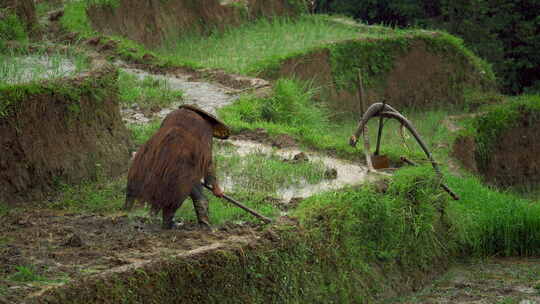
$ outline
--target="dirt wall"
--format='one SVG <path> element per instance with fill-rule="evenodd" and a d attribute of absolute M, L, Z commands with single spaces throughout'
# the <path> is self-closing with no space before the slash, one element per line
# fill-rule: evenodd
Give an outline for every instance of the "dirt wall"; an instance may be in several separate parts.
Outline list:
<path fill-rule="evenodd" d="M 0 193 L 0 201 L 12 203 L 41 200 L 61 183 L 76 183 L 89 179 L 94 179 L 99 174 L 113 176 L 125 171 L 129 157 L 130 140 L 128 131 L 122 123 L 118 107 L 116 80 L 118 71 L 110 66 L 104 65 L 95 70 L 71 79 L 65 79 L 9 86 L 0 88 L 1 113 L 0 120 Z"/>
<path fill-rule="evenodd" d="M 360 112 L 357 73 L 361 69 L 367 105 L 386 99 L 387 103 L 397 108 L 408 107 L 428 107 L 440 104 L 463 104 L 466 90 L 490 91 L 496 87 L 494 81 L 485 79 L 481 71 L 463 58 L 456 59 L 457 51 L 453 53 L 450 46 L 444 51 L 438 51 L 430 45 L 439 38 L 435 37 L 408 38 L 407 47 L 403 47 L 403 39 L 373 39 L 369 41 L 358 40 L 339 42 L 304 55 L 287 59 L 275 70 L 266 71 L 263 76 L 274 79 L 281 77 L 293 77 L 314 82 L 315 86 L 321 87 L 320 98 L 328 101 L 336 111 L 349 112 Z"/>
<path fill-rule="evenodd" d="M 521 117 L 518 126 L 513 127 L 506 130 L 499 135 L 494 146 L 490 148 L 489 157 L 481 154 L 486 152 L 479 149 L 476 140 L 471 136 L 466 136 L 458 137 L 453 146 L 453 155 L 462 162 L 463 165 L 472 172 L 478 173 L 484 177 L 486 181 L 494 185 L 506 187 L 540 183 L 540 131 L 540 122 L 532 123 L 525 117 Z"/>
<path fill-rule="evenodd" d="M 94 29 L 105 34 L 121 35 L 141 43 L 151 48 L 159 45 L 170 36 L 179 35 L 194 32 L 202 33 L 217 29 L 222 30 L 229 26 L 236 26 L 246 21 L 258 18 L 279 15 L 295 15 L 298 8 L 294 5 L 295 1 L 281 0 L 268 1 L 264 0 L 199 0 L 195 1 L 189 0 L 170 1 L 156 0 L 145 0 L 141 1 L 127 0 L 120 0 L 118 7 L 108 6 L 92 6 L 86 11 Z"/>

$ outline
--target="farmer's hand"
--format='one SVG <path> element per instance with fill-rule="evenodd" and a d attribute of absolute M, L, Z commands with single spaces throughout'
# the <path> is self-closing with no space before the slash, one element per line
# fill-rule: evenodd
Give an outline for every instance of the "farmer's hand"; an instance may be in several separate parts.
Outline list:
<path fill-rule="evenodd" d="M 219 185 L 217 185 L 217 184 L 213 186 L 212 189 L 213 194 L 217 197 L 223 197 L 224 193 L 222 189 L 221 189 Z"/>

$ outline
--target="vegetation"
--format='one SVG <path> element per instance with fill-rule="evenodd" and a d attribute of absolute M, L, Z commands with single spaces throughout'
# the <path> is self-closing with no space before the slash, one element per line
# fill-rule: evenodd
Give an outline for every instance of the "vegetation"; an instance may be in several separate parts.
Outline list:
<path fill-rule="evenodd" d="M 457 191 L 461 199 L 450 204 L 448 210 L 448 214 L 455 232 L 455 238 L 458 242 L 461 254 L 466 255 L 470 254 L 478 256 L 537 256 L 540 252 L 540 206 L 538 197 L 534 200 L 521 198 L 508 192 L 504 192 L 482 184 L 478 178 L 470 177 L 461 178 L 448 175 L 448 185 Z"/>
<path fill-rule="evenodd" d="M 251 24 L 247 24 L 236 28 L 231 28 L 223 32 L 216 32 L 207 37 L 199 35 L 187 35 L 176 40 L 168 41 L 164 47 L 157 52 L 174 64 L 181 64 L 188 60 L 206 67 L 220 68 L 230 72 L 245 74 L 256 74 L 278 65 L 282 59 L 306 52 L 330 42 L 356 38 L 359 34 L 359 30 L 352 26 L 341 24 L 332 23 L 328 17 L 322 16 L 304 16 L 297 19 L 275 18 L 270 20 L 261 19 Z"/>
<path fill-rule="evenodd" d="M 524 118 L 528 125 L 533 124 L 540 121 L 540 95 L 522 95 L 522 96 L 511 98 L 507 102 L 486 107 L 483 109 L 484 113 L 468 121 L 465 134 L 474 136 L 477 146 L 477 155 L 480 167 L 487 166 L 494 147 L 498 143 L 500 136 L 504 131 L 522 124 Z"/>
<path fill-rule="evenodd" d="M 166 107 L 175 102 L 181 101 L 183 98 L 183 92 L 180 90 L 174 90 L 166 79 L 149 76 L 145 76 L 141 78 L 136 75 L 128 73 L 129 72 L 120 71 L 118 81 L 120 102 L 126 107 L 136 105 L 143 110 L 153 110 Z"/>
<path fill-rule="evenodd" d="M 381 27 L 370 27 L 323 15 L 307 15 L 296 19 L 276 18 L 269 20 L 264 19 L 236 28 L 232 28 L 222 33 L 217 32 L 207 37 L 199 35 L 188 35 L 167 43 L 158 53 L 172 63 L 181 64 L 187 60 L 207 67 L 220 68 L 230 72 L 256 75 L 261 73 L 270 75 L 286 59 L 321 49 L 331 50 L 333 74 L 338 87 L 348 86 L 352 83 L 356 83 L 356 68 L 361 68 L 366 74 L 366 79 L 371 79 L 370 76 L 382 78 L 393 66 L 395 57 L 407 50 L 412 40 L 417 39 L 424 40 L 435 52 L 444 53 L 451 60 L 459 60 L 459 67 L 473 67 L 484 74 L 479 78 L 494 80 L 491 68 L 464 47 L 462 41 L 447 34 L 435 35 L 431 32 L 393 29 Z"/>
<path fill-rule="evenodd" d="M 447 202 L 445 194 L 440 191 L 430 169 L 416 168 L 399 174 L 397 181 L 390 181 L 389 190 L 391 194 L 385 195 L 372 189 L 349 189 L 313 197 L 303 202 L 296 213 L 302 221 L 302 226 L 276 226 L 268 235 L 276 234 L 280 239 L 264 238 L 250 247 L 232 248 L 213 251 L 183 259 L 166 259 L 160 262 L 159 272 L 149 267 L 121 276 L 110 277 L 104 281 L 88 281 L 84 288 L 72 294 L 70 290 L 60 290 L 49 298 L 84 300 L 97 295 L 113 302 L 123 301 L 130 303 L 142 298 L 146 301 L 157 302 L 165 300 L 176 302 L 217 302 L 223 299 L 240 299 L 249 303 L 298 302 L 327 302 L 354 303 L 373 302 L 392 290 L 409 288 L 418 283 L 404 278 L 411 278 L 411 273 L 426 273 L 447 261 L 449 247 L 441 209 Z M 179 288 L 183 289 L 182 293 L 175 292 Z M 401 279 L 387 279 L 394 276 Z M 61 303 L 70 303 L 64 299 Z"/>
<path fill-rule="evenodd" d="M 453 1 L 445 0 L 433 2 L 401 0 L 380 1 L 348 0 L 316 0 L 317 12 L 345 14 L 371 24 L 384 24 L 405 27 L 412 26 L 445 30 L 464 39 L 467 46 L 491 63 L 494 67 L 506 92 L 513 93 L 520 93 L 526 90 L 534 91 L 539 89 L 540 83 L 540 57 L 536 56 L 540 43 L 540 34 L 535 29 L 540 28 L 540 22 L 537 17 L 540 13 L 540 7 L 529 1 L 522 0 L 518 1 L 506 0 L 502 1 L 488 0 L 481 0 L 473 2 Z"/>
<path fill-rule="evenodd" d="M 219 112 L 224 121 L 236 132 L 264 128 L 272 135 L 281 134 L 289 134 L 302 143 L 309 147 L 330 152 L 349 159 L 356 159 L 361 157 L 360 147 L 355 149 L 349 146 L 347 139 L 355 130 L 358 119 L 349 115 L 336 116 L 332 114 L 321 104 L 316 103 L 312 98 L 315 91 L 309 84 L 289 79 L 279 79 L 275 84 L 271 97 L 259 98 L 248 95 L 243 96 L 232 105 L 222 108 Z M 450 136 L 448 130 L 440 123 L 448 114 L 456 112 L 450 108 L 444 109 L 434 109 L 424 112 L 411 108 L 402 112 L 413 122 L 425 141 L 432 147 L 437 143 L 445 141 Z M 385 125 L 381 151 L 397 161 L 402 155 L 422 161 L 423 156 L 414 139 L 407 136 L 403 137 L 398 133 L 399 123 L 389 120 Z M 372 120 L 369 125 L 372 144 L 376 141 L 376 131 L 378 127 L 378 121 Z M 447 158 L 448 152 L 446 148 L 435 148 L 437 157 Z"/>
<path fill-rule="evenodd" d="M 484 186 L 477 178 L 445 175 L 447 184 L 462 197 L 460 201 L 450 201 L 429 166 L 399 169 L 393 177 L 382 181 L 387 187 L 382 191 L 371 185 L 328 192 L 305 199 L 290 215 L 301 222 L 296 226 L 274 225 L 278 240 L 263 239 L 255 247 L 227 248 L 184 259 L 163 260 L 158 271 L 138 270 L 124 278 L 121 274 L 93 284 L 71 296 L 59 295 L 63 300 L 96 295 L 112 302 L 162 301 L 173 302 L 198 302 L 237 299 L 252 303 L 283 302 L 372 302 L 401 285 L 419 286 L 415 276 L 432 272 L 432 268 L 443 267 L 454 256 L 507 256 L 540 254 L 540 208 L 538 202 Z M 448 34 L 343 24 L 327 16 L 304 16 L 295 21 L 284 18 L 263 20 L 205 38 L 194 36 L 184 37 L 159 50 L 156 63 L 182 65 L 188 62 L 245 74 L 273 73 L 282 60 L 316 50 L 329 50 L 334 80 L 339 88 L 353 90 L 358 68 L 365 74 L 366 86 L 376 85 L 393 66 L 395 58 L 408 49 L 412 39 L 424 42 L 430 50 L 458 63 L 455 75 L 475 78 L 479 72 L 490 82 L 494 79 L 490 67 L 465 48 L 461 40 Z M 289 79 L 277 79 L 270 96 L 243 95 L 236 103 L 220 110 L 220 115 L 235 132 L 265 128 L 270 135 L 289 134 L 305 146 L 352 159 L 362 159 L 361 148 L 351 148 L 346 141 L 356 127 L 357 117 L 329 111 L 327 107 L 314 99 L 316 91 L 311 84 Z M 324 166 L 319 163 L 285 163 L 277 156 L 254 153 L 240 157 L 231 147 L 221 143 L 216 150 L 217 170 L 228 194 L 268 216 L 276 216 L 279 210 L 270 201 L 283 186 L 319 183 L 324 177 Z M 48 205 L 55 209 L 96 213 L 117 213 L 124 202 L 126 177 L 109 180 L 98 174 L 98 180 L 77 185 L 60 185 L 60 196 Z M 34 94 L 59 92 L 74 102 L 83 94 L 99 94 L 116 84 L 116 77 L 85 84 L 79 89 L 53 82 L 12 85 L 14 75 L 27 68 L 0 57 L 0 117 L 11 115 L 16 109 L 16 102 Z M 165 106 L 182 98 L 182 93 L 171 89 L 166 81 L 154 78 L 142 78 L 120 71 L 118 81 L 120 98 L 124 105 L 152 109 Z M 472 123 L 468 131 L 483 134 L 480 138 L 486 150 L 501 131 L 511 126 L 517 113 L 526 112 L 533 120 L 540 119 L 540 100 L 538 96 L 527 96 L 495 107 Z M 440 121 L 457 110 L 447 107 L 422 111 L 415 109 L 400 109 L 412 121 L 441 163 L 448 159 L 448 147 L 440 144 L 449 142 L 452 137 Z M 412 139 L 398 133 L 399 123 L 386 121 L 381 151 L 396 161 L 402 154 L 422 164 L 425 158 Z M 62 26 L 79 33 L 82 39 L 97 35 L 90 27 L 85 11 L 89 1 L 71 1 L 66 6 Z M 251 215 L 208 194 L 210 201 L 210 221 L 216 225 L 254 220 Z M 122 57 L 138 60 L 150 52 L 128 40 L 105 37 L 105 43 L 114 40 Z M 147 125 L 129 125 L 135 141 L 140 146 L 159 128 L 160 122 L 154 121 Z M 32 267 L 20 266 L 9 279 L 20 282 L 42 281 L 43 277 Z M 194 222 L 196 217 L 187 199 L 176 215 L 184 221 Z M 371 142 L 375 143 L 378 120 L 370 123 Z M 92 0 L 94 4 L 115 6 L 116 0 Z M 62 66 L 64 57 L 50 59 Z M 9 209 L 0 204 L 0 216 Z M 363 1 L 361 5 L 376 4 L 372 1 Z"/>
<path fill-rule="evenodd" d="M 135 42 L 120 36 L 101 35 L 92 29 L 91 25 L 86 12 L 89 2 L 87 1 L 69 1 L 64 6 L 64 15 L 61 17 L 60 22 L 64 29 L 78 34 L 78 39 L 100 38 L 100 43 L 109 45 L 114 49 L 113 53 L 126 60 L 134 62 L 151 62 L 157 65 L 170 65 L 170 63 L 160 59 L 156 59 L 156 55 L 152 52 L 148 50 L 143 46 Z M 188 62 L 183 62 L 181 66 L 195 66 L 195 64 Z M 115 2 L 111 0 L 110 3 L 112 4 Z M 104 4 L 107 0 L 103 0 Z"/>
<path fill-rule="evenodd" d="M 0 14 L 7 14 L 2 18 L 0 18 L 0 52 L 5 51 L 6 47 L 5 42 L 10 40 L 14 41 L 25 42 L 28 40 L 28 34 L 26 31 L 24 23 L 20 19 L 16 14 L 0 9 Z"/>
<path fill-rule="evenodd" d="M 19 282 L 43 282 L 48 280 L 43 276 L 38 274 L 34 268 L 35 267 L 29 266 L 16 266 L 17 272 L 16 272 L 10 276 L 9 275 L 9 280 Z"/>
<path fill-rule="evenodd" d="M 117 75 L 113 70 L 108 70 L 106 74 L 99 77 L 87 77 L 80 83 L 67 82 L 61 79 L 53 79 L 49 81 L 41 82 L 36 81 L 18 84 L 6 84 L 0 83 L 0 118 L 4 118 L 9 116 L 16 112 L 20 109 L 22 103 L 31 96 L 35 96 L 41 94 L 59 94 L 65 97 L 65 101 L 69 103 L 70 110 L 77 112 L 80 110 L 79 105 L 80 97 L 84 95 L 96 96 L 98 100 L 102 97 L 110 93 L 116 85 Z"/>

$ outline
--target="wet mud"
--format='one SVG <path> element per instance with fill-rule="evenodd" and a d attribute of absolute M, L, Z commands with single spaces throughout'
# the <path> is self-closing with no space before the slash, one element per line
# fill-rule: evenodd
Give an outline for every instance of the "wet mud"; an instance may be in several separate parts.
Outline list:
<path fill-rule="evenodd" d="M 185 223 L 180 229 L 162 230 L 160 220 L 156 218 L 120 214 L 105 216 L 94 214 L 66 213 L 51 210 L 35 210 L 31 213 L 15 213 L 1 218 L 0 235 L 0 303 L 20 303 L 23 298 L 37 295 L 44 290 L 79 278 L 107 272 L 122 272 L 127 267 L 136 267 L 155 259 L 189 253 L 190 251 L 220 244 L 234 243 L 241 239 L 253 239 L 260 230 L 256 224 L 237 225 L 229 223 L 213 231 L 200 230 L 195 224 Z M 24 270 L 21 265 L 43 279 L 28 280 L 23 276 Z"/>
<path fill-rule="evenodd" d="M 122 109 L 122 114 L 123 118 L 126 123 L 136 123 L 140 124 L 149 122 L 153 119 L 162 119 L 168 114 L 177 108 L 182 104 L 194 104 L 206 111 L 215 115 L 218 108 L 228 105 L 238 98 L 236 90 L 214 83 L 195 81 L 193 79 L 193 75 L 188 74 L 176 73 L 173 75 L 167 75 L 151 74 L 143 70 L 131 68 L 122 68 L 123 71 L 136 76 L 140 79 L 150 76 L 157 79 L 166 80 L 169 86 L 172 90 L 180 90 L 184 92 L 184 100 L 174 103 L 170 106 L 162 109 L 155 113 L 152 117 L 148 117 L 136 108 L 128 108 Z"/>
<path fill-rule="evenodd" d="M 386 303 L 406 303 L 441 304 L 445 303 L 462 304 L 489 304 L 493 303 L 532 304 L 540 303 L 540 259 L 536 258 L 491 258 L 484 260 L 473 260 L 456 264 L 445 274 L 421 291 L 408 297 L 392 300 Z"/>

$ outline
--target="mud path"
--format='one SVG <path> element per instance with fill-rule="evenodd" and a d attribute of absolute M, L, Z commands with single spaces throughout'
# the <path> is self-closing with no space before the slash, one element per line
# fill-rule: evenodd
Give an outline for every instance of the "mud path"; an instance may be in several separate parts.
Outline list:
<path fill-rule="evenodd" d="M 0 279 L 0 294 L 0 303 L 17 303 L 29 295 L 37 295 L 43 290 L 85 277 L 123 271 L 146 264 L 161 258 L 179 257 L 203 250 L 211 250 L 235 243 L 245 243 L 255 239 L 259 229 L 257 225 L 242 225 L 226 224 L 218 230 L 211 232 L 200 231 L 195 225 L 184 225 L 182 230 L 161 230 L 159 219 L 121 214 L 108 216 L 89 214 L 63 213 L 50 210 L 35 210 L 30 214 L 18 213 L 2 218 L 3 222 L 0 228 Z M 27 265 L 28 273 L 39 273 L 39 276 L 31 278 L 25 277 L 22 267 L 16 265 Z"/>
<path fill-rule="evenodd" d="M 217 109 L 233 102 L 237 97 L 236 90 L 214 83 L 198 81 L 193 81 L 193 75 L 180 73 L 176 73 L 173 75 L 167 75 L 151 74 L 143 70 L 132 68 L 122 68 L 121 70 L 132 75 L 136 76 L 140 79 L 150 76 L 156 79 L 166 80 L 172 90 L 180 90 L 184 92 L 184 100 L 177 102 L 166 108 L 162 109 L 158 112 L 154 113 L 154 117 L 149 118 L 139 111 L 130 108 L 122 109 L 122 115 L 126 123 L 146 123 L 152 119 L 161 119 L 178 107 L 181 104 L 194 104 L 207 111 L 215 115 Z"/>

